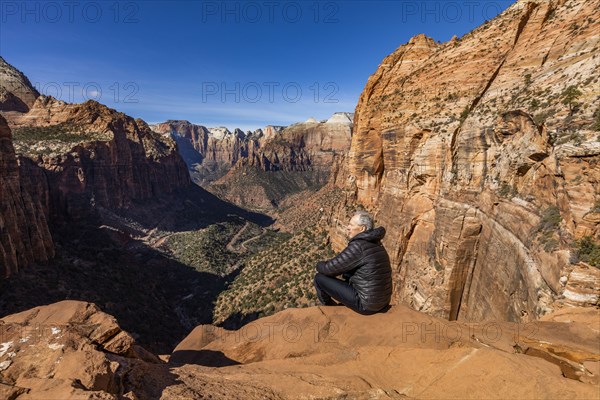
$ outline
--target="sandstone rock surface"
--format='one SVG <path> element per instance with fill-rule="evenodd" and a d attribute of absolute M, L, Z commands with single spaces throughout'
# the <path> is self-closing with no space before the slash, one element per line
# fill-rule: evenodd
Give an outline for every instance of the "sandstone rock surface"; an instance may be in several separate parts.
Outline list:
<path fill-rule="evenodd" d="M 12 111 L 27 112 L 39 95 L 39 93 L 24 74 L 9 64 L 0 56 L 0 111 Z"/>
<path fill-rule="evenodd" d="M 535 323 L 515 324 L 500 321 L 481 324 L 468 324 L 443 320 L 398 305 L 374 316 L 362 316 L 344 307 L 314 307 L 286 310 L 251 323 L 234 332 L 207 325 L 198 326 L 179 345 L 165 363 L 135 344 L 134 339 L 120 328 L 115 320 L 92 304 L 78 301 L 63 301 L 16 314 L 0 319 L 2 338 L 0 345 L 0 394 L 17 400 L 78 398 L 89 399 L 159 399 L 207 398 L 284 399 L 318 398 L 392 399 L 405 398 L 519 398 L 528 399 L 549 398 L 598 399 L 600 352 L 598 348 L 600 327 L 597 313 L 589 309 L 574 308 L 562 310 Z"/>
<path fill-rule="evenodd" d="M 595 283 L 594 270 L 574 260 L 574 240 L 588 236 L 600 244 L 600 226 L 592 211 L 600 199 L 600 144 L 594 122 L 597 113 L 600 69 L 599 1 L 568 0 L 564 1 L 518 1 L 503 13 L 461 38 L 442 44 L 420 34 L 385 58 L 368 81 L 356 108 L 351 148 L 337 182 L 348 194 L 332 222 L 332 242 L 340 249 L 344 246 L 341 228 L 355 207 L 366 207 L 389 230 L 384 242 L 395 268 L 395 302 L 406 302 L 416 309 L 453 320 L 507 319 L 513 321 L 529 321 L 559 307 L 563 294 L 572 301 L 596 305 L 600 289 L 596 284 L 579 294 L 572 292 L 583 285 L 567 283 L 571 296 L 559 282 L 562 276 Z M 568 274 L 578 264 L 576 274 Z"/>
<path fill-rule="evenodd" d="M 54 256 L 53 242 L 49 229 L 43 204 L 43 199 L 48 194 L 48 189 L 44 181 L 39 182 L 41 187 L 33 188 L 30 183 L 32 177 L 25 175 L 20 171 L 12 141 L 11 131 L 5 119 L 0 115 L 0 277 L 7 277 L 34 261 L 44 261 Z"/>
<path fill-rule="evenodd" d="M 226 331 L 210 326 L 197 327 L 175 350 L 169 361 L 184 384 L 166 388 L 163 398 L 176 398 L 204 387 L 211 388 L 213 396 L 220 398 L 228 395 L 234 397 L 286 399 L 290 398 L 380 398 L 598 398 L 598 372 L 593 372 L 600 362 L 597 312 L 578 309 L 567 310 L 543 322 L 520 324 L 497 322 L 482 324 L 466 324 L 446 321 L 411 310 L 404 306 L 395 306 L 385 313 L 372 316 L 361 316 L 344 307 L 314 307 L 303 309 L 289 309 L 255 321 L 236 331 Z M 177 361 L 187 356 L 185 366 Z"/>
<path fill-rule="evenodd" d="M 175 142 L 152 131 L 144 121 L 130 117 L 91 100 L 81 104 L 69 104 L 50 97 L 40 96 L 28 113 L 5 113 L 13 131 L 16 151 L 34 162 L 24 161 L 20 165 L 24 175 L 33 176 L 42 173 L 47 181 L 50 192 L 50 218 L 82 216 L 97 206 L 108 208 L 128 208 L 133 201 L 150 199 L 189 186 L 191 182 L 184 162 L 177 151 Z"/>
<path fill-rule="evenodd" d="M 16 399 L 63 399 L 70 398 L 93 399 L 116 399 L 125 394 L 125 389 L 130 382 L 127 376 L 137 365 L 151 366 L 161 363 L 159 359 L 136 344 L 133 338 L 121 329 L 113 317 L 100 311 L 94 304 L 77 301 L 64 301 L 39 307 L 0 319 L 0 375 L 1 379 L 0 392 L 3 398 Z"/>

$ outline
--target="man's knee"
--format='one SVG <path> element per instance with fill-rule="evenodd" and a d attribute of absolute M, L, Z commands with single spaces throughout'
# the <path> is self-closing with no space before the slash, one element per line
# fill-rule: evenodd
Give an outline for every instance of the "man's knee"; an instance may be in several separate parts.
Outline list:
<path fill-rule="evenodd" d="M 320 286 L 319 283 L 321 280 L 322 282 L 322 277 L 324 277 L 324 275 L 318 272 L 317 272 L 314 277 L 313 282 L 315 286 Z"/>

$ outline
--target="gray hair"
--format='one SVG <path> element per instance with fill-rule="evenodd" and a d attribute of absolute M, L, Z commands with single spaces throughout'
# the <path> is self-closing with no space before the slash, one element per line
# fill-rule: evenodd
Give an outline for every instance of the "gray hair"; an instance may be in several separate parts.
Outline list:
<path fill-rule="evenodd" d="M 361 226 L 365 226 L 365 227 L 367 231 L 373 229 L 373 219 L 370 214 L 366 211 L 362 210 L 358 211 L 356 211 L 354 215 L 358 215 L 359 216 L 358 220 L 358 224 Z"/>

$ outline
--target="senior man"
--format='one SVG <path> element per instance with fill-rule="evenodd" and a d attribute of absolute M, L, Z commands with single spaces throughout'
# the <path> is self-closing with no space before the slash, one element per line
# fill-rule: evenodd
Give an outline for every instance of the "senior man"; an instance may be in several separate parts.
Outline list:
<path fill-rule="evenodd" d="M 373 314 L 383 310 L 388 306 L 391 298 L 392 288 L 391 268 L 388 254 L 380 241 L 385 237 L 385 228 L 379 227 L 374 229 L 372 217 L 365 211 L 357 211 L 351 219 L 346 229 L 346 234 L 349 240 L 347 247 L 339 254 L 330 260 L 317 262 L 317 272 L 314 279 L 314 283 L 319 301 L 324 305 L 338 305 L 335 300 L 361 314 Z M 343 280 L 335 278 L 339 275 L 342 275 Z"/>

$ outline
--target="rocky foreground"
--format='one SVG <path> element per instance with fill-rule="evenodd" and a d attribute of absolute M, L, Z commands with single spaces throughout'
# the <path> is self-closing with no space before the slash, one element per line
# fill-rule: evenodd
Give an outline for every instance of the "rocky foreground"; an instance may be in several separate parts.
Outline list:
<path fill-rule="evenodd" d="M 0 320 L 0 397 L 10 399 L 189 399 L 194 398 L 233 399 L 302 399 L 495 398 L 600 399 L 600 321 L 597 309 L 567 308 L 546 317 L 541 321 L 520 325 L 504 322 L 473 324 L 450 322 L 420 313 L 403 306 L 394 306 L 385 313 L 368 316 L 359 315 L 344 307 L 316 307 L 286 310 L 251 323 L 234 332 L 207 325 L 198 326 L 169 356 L 157 357 L 137 345 L 131 336 L 120 328 L 116 320 L 89 302 L 63 301 L 8 316 Z"/>

